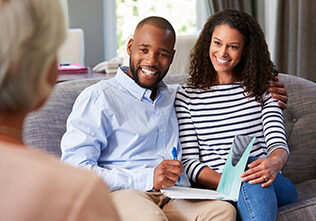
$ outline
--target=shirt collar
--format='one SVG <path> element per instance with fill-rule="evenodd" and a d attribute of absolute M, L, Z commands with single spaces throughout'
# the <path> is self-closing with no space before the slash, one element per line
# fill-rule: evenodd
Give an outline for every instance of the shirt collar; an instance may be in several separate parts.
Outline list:
<path fill-rule="evenodd" d="M 152 92 L 150 89 L 147 89 L 140 86 L 130 77 L 127 74 L 129 67 L 125 66 L 120 66 L 122 67 L 119 67 L 115 76 L 116 81 L 123 87 L 131 94 L 138 99 L 141 100 L 145 97 L 149 99 Z M 156 99 L 158 98 L 160 93 L 165 90 L 167 89 L 167 87 L 165 83 L 161 81 L 158 85 L 157 88 L 157 92 Z"/>

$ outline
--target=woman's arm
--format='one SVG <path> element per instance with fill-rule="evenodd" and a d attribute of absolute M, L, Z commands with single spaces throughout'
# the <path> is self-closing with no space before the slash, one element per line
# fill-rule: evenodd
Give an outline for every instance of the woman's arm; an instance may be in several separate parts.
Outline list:
<path fill-rule="evenodd" d="M 221 174 L 220 174 L 208 167 L 204 167 L 200 172 L 197 178 L 198 183 L 205 186 L 209 187 L 211 189 L 216 189 L 220 180 L 221 176 Z"/>
<path fill-rule="evenodd" d="M 266 187 L 270 185 L 274 180 L 277 174 L 283 167 L 287 162 L 289 150 L 286 142 L 285 129 L 284 129 L 282 112 L 279 107 L 276 100 L 273 99 L 270 94 L 267 94 L 264 105 L 262 109 L 262 119 L 263 129 L 267 151 L 268 157 L 264 159 L 259 159 L 249 164 L 248 167 L 250 168 L 241 175 L 243 182 L 247 181 L 251 184 L 263 183 L 261 187 Z"/>

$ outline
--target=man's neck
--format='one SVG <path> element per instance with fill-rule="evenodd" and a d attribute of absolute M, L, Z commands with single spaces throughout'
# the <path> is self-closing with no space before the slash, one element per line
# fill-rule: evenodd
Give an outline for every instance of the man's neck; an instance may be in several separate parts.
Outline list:
<path fill-rule="evenodd" d="M 157 93 L 157 88 L 153 89 L 150 97 L 152 100 L 153 102 L 155 100 Z"/>
<path fill-rule="evenodd" d="M 153 102 L 155 99 L 157 94 L 158 88 L 157 90 L 157 86 L 153 87 L 155 88 L 148 88 L 146 89 L 150 89 L 152 92 L 150 96 L 150 97 L 152 100 Z M 132 79 L 140 86 L 144 88 L 143 86 L 138 84 L 136 80 L 134 79 L 133 75 L 130 70 L 130 68 L 125 72 L 124 73 Z"/>

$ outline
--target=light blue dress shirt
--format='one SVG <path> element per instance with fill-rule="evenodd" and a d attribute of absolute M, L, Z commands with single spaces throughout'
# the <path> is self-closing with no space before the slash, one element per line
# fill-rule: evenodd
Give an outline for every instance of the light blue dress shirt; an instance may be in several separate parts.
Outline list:
<path fill-rule="evenodd" d="M 116 76 L 108 80 L 103 80 L 87 88 L 80 94 L 76 100 L 71 113 L 67 121 L 67 130 L 63 137 L 61 142 L 62 160 L 74 166 L 88 169 L 96 172 L 106 183 L 112 190 L 125 189 L 129 188 L 148 191 L 153 189 L 153 182 L 154 170 L 162 160 L 172 160 L 172 148 L 177 146 L 178 156 L 178 160 L 180 160 L 182 152 L 180 148 L 178 122 L 174 107 L 174 101 L 179 85 L 167 85 L 161 81 L 158 85 L 158 94 L 153 102 L 150 97 L 151 90 L 140 87 L 137 83 L 126 74 L 128 67 L 119 67 Z M 180 185 L 189 186 L 189 182 L 184 172 L 181 176 Z"/>

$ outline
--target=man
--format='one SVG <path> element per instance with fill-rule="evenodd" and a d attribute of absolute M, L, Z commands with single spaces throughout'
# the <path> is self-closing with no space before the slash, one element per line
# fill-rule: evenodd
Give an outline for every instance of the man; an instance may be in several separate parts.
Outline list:
<path fill-rule="evenodd" d="M 130 67 L 123 67 L 119 68 L 115 77 L 109 80 L 102 81 L 84 90 L 77 99 L 67 122 L 67 130 L 61 142 L 62 154 L 62 160 L 73 165 L 89 169 L 99 174 L 111 189 L 114 201 L 123 220 L 235 220 L 236 212 L 233 206 L 226 201 L 172 200 L 159 192 L 160 189 L 177 184 L 188 186 L 189 182 L 183 171 L 183 167 L 179 160 L 173 160 L 172 150 L 175 146 L 181 159 L 181 150 L 178 137 L 178 124 L 173 104 L 179 85 L 167 85 L 162 82 L 174 57 L 175 31 L 168 21 L 160 17 L 148 17 L 140 22 L 136 28 L 133 38 L 128 43 L 127 50 L 130 57 Z"/>

